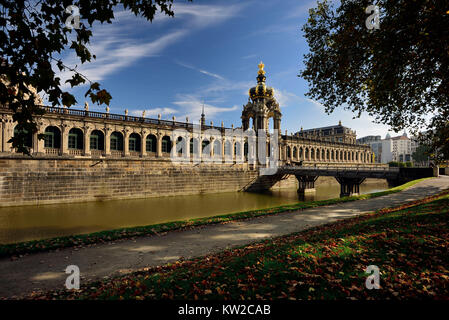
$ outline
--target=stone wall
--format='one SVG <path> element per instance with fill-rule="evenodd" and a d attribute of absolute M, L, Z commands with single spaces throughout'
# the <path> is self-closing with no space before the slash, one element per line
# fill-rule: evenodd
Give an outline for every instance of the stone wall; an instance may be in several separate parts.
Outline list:
<path fill-rule="evenodd" d="M 28 205 L 118 199 L 125 199 L 205 193 L 228 192 L 234 192 L 240 190 L 257 177 L 259 170 L 250 168 L 247 164 L 221 165 L 213 165 L 203 164 L 195 166 L 190 165 L 174 164 L 170 161 L 138 159 L 134 160 L 106 159 L 102 160 L 80 159 L 12 159 L 0 158 L 0 206 Z"/>

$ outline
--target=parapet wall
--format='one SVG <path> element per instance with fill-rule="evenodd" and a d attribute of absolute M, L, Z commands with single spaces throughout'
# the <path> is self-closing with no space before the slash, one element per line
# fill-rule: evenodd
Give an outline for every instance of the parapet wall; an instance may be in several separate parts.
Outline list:
<path fill-rule="evenodd" d="M 0 206 L 29 205 L 104 200 L 119 199 L 130 199 L 151 197 L 239 191 L 258 176 L 258 169 L 250 167 L 246 164 L 231 164 L 213 165 L 203 164 L 195 166 L 191 165 L 174 164 L 170 161 L 141 159 L 132 160 L 128 159 L 105 159 L 101 160 L 83 159 L 54 159 L 0 158 Z"/>

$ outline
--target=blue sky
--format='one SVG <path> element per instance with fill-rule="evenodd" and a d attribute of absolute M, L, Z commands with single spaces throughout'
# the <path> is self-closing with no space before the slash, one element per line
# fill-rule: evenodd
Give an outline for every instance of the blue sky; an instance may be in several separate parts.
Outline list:
<path fill-rule="evenodd" d="M 70 54 L 64 56 L 64 62 L 70 66 L 78 65 L 78 70 L 91 80 L 100 82 L 112 95 L 111 113 L 123 114 L 126 108 L 133 115 L 140 115 L 146 109 L 146 116 L 156 118 L 160 112 L 165 120 L 175 116 L 178 121 L 185 121 L 186 117 L 198 124 L 204 99 L 207 122 L 213 121 L 218 126 L 223 120 L 226 127 L 239 126 L 242 107 L 248 100 L 248 89 L 256 83 L 258 64 L 261 60 L 265 63 L 268 85 L 273 87 L 282 111 L 282 131 L 295 132 L 304 126 L 304 129 L 337 124 L 340 119 L 343 124 L 356 130 L 358 137 L 369 135 L 386 135 L 388 128 L 382 125 L 374 124 L 369 116 L 353 120 L 353 113 L 341 109 L 328 116 L 320 104 L 305 97 L 308 87 L 307 83 L 297 76 L 303 66 L 302 59 L 308 48 L 300 27 L 306 22 L 309 8 L 315 6 L 316 0 L 270 0 L 264 1 L 206 0 L 194 0 L 194 2 L 176 1 L 174 6 L 175 18 L 158 15 L 152 24 L 125 11 L 118 11 L 114 23 L 94 26 L 90 49 L 98 57 L 94 62 L 82 65 Z M 76 96 L 80 108 L 84 103 L 87 86 L 71 90 Z M 95 106 L 90 103 L 91 110 L 103 111 L 104 107 Z"/>

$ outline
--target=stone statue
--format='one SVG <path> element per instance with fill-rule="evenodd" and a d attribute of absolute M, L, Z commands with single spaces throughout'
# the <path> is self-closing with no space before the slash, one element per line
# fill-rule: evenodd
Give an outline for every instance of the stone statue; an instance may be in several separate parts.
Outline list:
<path fill-rule="evenodd" d="M 108 113 L 109 115 L 110 109 L 108 105 L 106 108 L 106 113 Z"/>
<path fill-rule="evenodd" d="M 125 112 L 125 116 L 128 116 L 128 109 L 126 109 Z"/>
<path fill-rule="evenodd" d="M 145 109 L 142 113 L 142 118 L 145 118 L 146 112 L 146 111 Z"/>
<path fill-rule="evenodd" d="M 87 101 L 86 101 L 84 105 L 84 108 L 86 112 L 89 111 L 89 105 Z"/>

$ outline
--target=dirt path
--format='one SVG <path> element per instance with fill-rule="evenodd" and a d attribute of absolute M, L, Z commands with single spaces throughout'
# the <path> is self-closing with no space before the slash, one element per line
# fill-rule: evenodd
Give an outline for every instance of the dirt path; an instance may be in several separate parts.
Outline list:
<path fill-rule="evenodd" d="M 161 236 L 142 237 L 135 240 L 126 240 L 105 244 L 101 244 L 79 249 L 66 249 L 54 252 L 41 253 L 29 255 L 14 261 L 7 259 L 0 259 L 0 297 L 10 297 L 27 295 L 35 290 L 64 289 L 66 277 L 65 268 L 69 265 L 77 265 L 81 272 L 81 284 L 106 277 L 128 272 L 149 266 L 161 265 L 175 261 L 182 257 L 186 259 L 220 251 L 226 248 L 247 244 L 263 239 L 287 234 L 303 230 L 315 226 L 373 211 L 381 208 L 393 206 L 423 198 L 449 188 L 449 176 L 441 177 L 424 181 L 402 192 L 382 197 L 316 208 L 295 212 L 255 218 L 247 221 L 238 221 L 225 224 L 206 226 L 185 231 L 173 231 Z"/>

